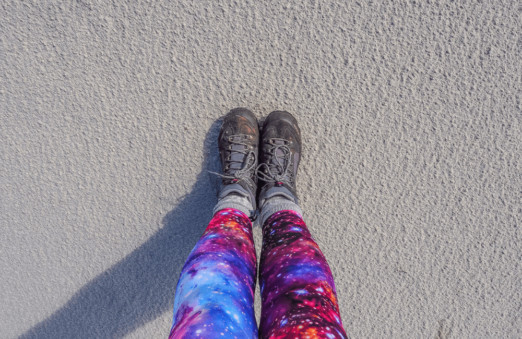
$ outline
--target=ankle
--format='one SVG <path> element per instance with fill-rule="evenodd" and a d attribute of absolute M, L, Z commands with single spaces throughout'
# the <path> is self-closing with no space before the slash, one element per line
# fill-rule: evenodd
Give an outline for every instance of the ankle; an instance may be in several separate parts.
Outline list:
<path fill-rule="evenodd" d="M 284 186 L 273 186 L 271 187 L 267 186 L 263 187 L 259 195 L 259 203 L 260 209 L 264 205 L 266 201 L 272 198 L 278 197 L 281 199 L 286 199 L 298 205 L 298 199 L 296 195 L 289 189 L 283 185 Z"/>
<path fill-rule="evenodd" d="M 290 210 L 296 212 L 300 215 L 302 215 L 302 211 L 298 204 L 298 199 L 293 195 L 291 191 L 286 188 L 281 186 L 282 187 L 273 187 L 269 189 L 265 192 L 260 195 L 259 203 L 260 209 L 260 221 L 262 226 L 268 218 L 275 213 L 284 210 Z"/>
<path fill-rule="evenodd" d="M 223 209 L 230 208 L 238 210 L 242 212 L 249 217 L 254 216 L 255 208 L 252 203 L 250 198 L 246 195 L 235 192 L 231 192 L 223 196 L 220 194 L 219 200 L 214 208 L 213 213 L 214 214 Z"/>

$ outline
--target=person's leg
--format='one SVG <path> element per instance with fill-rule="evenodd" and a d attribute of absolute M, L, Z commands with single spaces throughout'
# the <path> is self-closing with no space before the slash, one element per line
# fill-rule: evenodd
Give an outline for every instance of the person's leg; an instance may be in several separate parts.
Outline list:
<path fill-rule="evenodd" d="M 174 312 L 173 325 L 169 338 L 257 338 L 257 330 L 253 307 L 255 286 L 256 258 L 252 234 L 252 225 L 247 215 L 239 210 L 228 208 L 217 212 L 209 224 L 204 233 L 190 254 L 182 270 L 177 286 L 174 304 Z"/>
<path fill-rule="evenodd" d="M 334 282 L 330 269 L 323 254 L 312 237 L 299 213 L 291 210 L 282 210 L 271 215 L 263 224 L 263 244 L 260 265 L 260 283 L 262 302 L 262 312 L 259 332 L 261 338 L 347 338 L 346 334 L 341 323 Z"/>
<path fill-rule="evenodd" d="M 257 338 L 257 330 L 253 307 L 256 272 L 256 258 L 252 234 L 252 225 L 249 218 L 256 208 L 256 200 L 257 180 L 256 173 L 259 136 L 258 122 L 254 114 L 246 109 L 240 108 L 231 111 L 225 116 L 218 138 L 218 145 L 222 167 L 222 186 L 217 204 L 214 209 L 214 215 L 203 235 L 190 254 L 183 268 L 177 287 L 174 304 L 174 315 L 170 338 Z"/>
<path fill-rule="evenodd" d="M 333 278 L 324 256 L 311 236 L 302 218 L 296 193 L 296 178 L 301 152 L 301 134 L 296 118 L 289 113 L 282 111 L 274 111 L 265 119 L 261 138 L 259 176 L 262 182 L 259 196 L 260 216 L 263 227 L 263 245 L 260 266 L 260 280 L 262 307 L 260 334 L 261 338 L 347 338 L 341 323 Z"/>

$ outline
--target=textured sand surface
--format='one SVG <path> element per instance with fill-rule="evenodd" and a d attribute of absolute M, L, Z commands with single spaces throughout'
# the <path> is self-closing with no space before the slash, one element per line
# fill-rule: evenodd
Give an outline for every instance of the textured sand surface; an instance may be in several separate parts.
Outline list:
<path fill-rule="evenodd" d="M 220 118 L 233 107 L 250 107 L 260 119 L 274 109 L 285 109 L 298 116 L 305 143 L 298 187 L 307 224 L 329 260 L 335 277 L 345 328 L 355 338 L 522 338 L 522 214 L 521 17 L 518 1 L 403 1 L 396 4 L 362 1 L 287 1 L 285 6 L 275 1 L 114 1 L 84 1 L 5 1 L 0 6 L 0 228 L 0 337 L 49 338 L 162 338 L 169 332 L 173 294 L 182 263 L 208 222 L 215 199 L 217 181 L 206 171 L 218 169 L 215 144 Z M 261 247 L 260 229 L 256 228 L 256 245 Z"/>

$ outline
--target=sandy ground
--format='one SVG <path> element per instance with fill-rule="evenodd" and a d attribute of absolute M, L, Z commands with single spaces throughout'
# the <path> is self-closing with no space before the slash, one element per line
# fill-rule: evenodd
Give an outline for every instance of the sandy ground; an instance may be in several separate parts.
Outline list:
<path fill-rule="evenodd" d="M 207 171 L 218 168 L 215 145 L 220 119 L 231 107 L 248 106 L 260 119 L 274 109 L 286 109 L 299 117 L 305 145 L 298 187 L 307 223 L 330 263 L 336 280 L 343 322 L 353 338 L 522 338 L 522 211 L 521 20 L 517 1 L 405 1 L 394 5 L 363 1 L 289 1 L 287 5 L 265 1 L 115 1 L 122 4 L 88 1 L 13 1 L 0 4 L 0 96 L 1 100 L 0 187 L 1 228 L 0 265 L 0 338 L 162 338 L 169 332 L 174 288 L 183 262 L 210 218 L 218 183 Z M 260 230 L 256 227 L 256 245 L 261 246 Z"/>

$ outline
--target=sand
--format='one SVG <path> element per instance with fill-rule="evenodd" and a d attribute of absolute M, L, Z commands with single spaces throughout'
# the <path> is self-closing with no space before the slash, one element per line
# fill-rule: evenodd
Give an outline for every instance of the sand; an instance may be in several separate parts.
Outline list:
<path fill-rule="evenodd" d="M 517 1 L 405 1 L 392 4 L 382 1 L 287 1 L 285 6 L 275 1 L 125 1 L 12 1 L 1 4 L 0 28 L 0 232 L 0 338 L 162 338 L 169 332 L 174 289 L 184 260 L 207 224 L 216 201 L 217 179 L 207 172 L 218 168 L 215 144 L 220 118 L 234 107 L 249 107 L 261 119 L 273 110 L 284 109 L 296 114 L 303 132 L 304 152 L 297 185 L 306 222 L 329 261 L 336 281 L 342 318 L 349 334 L 355 338 L 522 338 L 522 211 L 521 16 Z M 256 226 L 256 246 L 261 247 L 260 229 Z"/>

